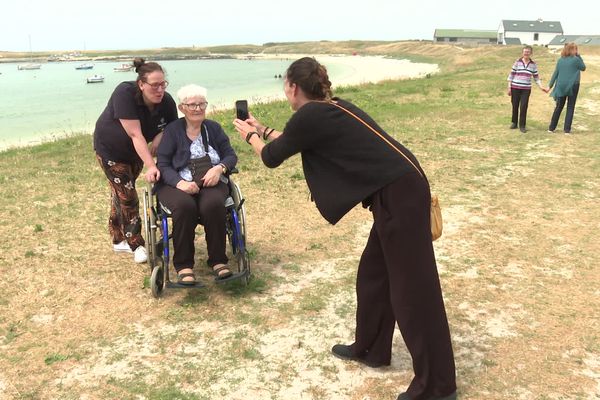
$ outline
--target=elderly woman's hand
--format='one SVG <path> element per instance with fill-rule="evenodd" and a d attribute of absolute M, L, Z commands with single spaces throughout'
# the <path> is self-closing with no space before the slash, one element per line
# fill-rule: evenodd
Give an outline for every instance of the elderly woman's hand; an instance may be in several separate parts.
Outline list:
<path fill-rule="evenodd" d="M 220 177 L 222 173 L 222 166 L 218 165 L 213 167 L 207 171 L 203 178 L 204 185 L 202 186 L 208 187 L 216 186 L 220 179 Z"/>
<path fill-rule="evenodd" d="M 198 193 L 200 189 L 196 183 L 194 182 L 190 182 L 182 179 L 177 183 L 176 188 L 185 192 L 185 193 L 192 194 L 196 194 Z"/>

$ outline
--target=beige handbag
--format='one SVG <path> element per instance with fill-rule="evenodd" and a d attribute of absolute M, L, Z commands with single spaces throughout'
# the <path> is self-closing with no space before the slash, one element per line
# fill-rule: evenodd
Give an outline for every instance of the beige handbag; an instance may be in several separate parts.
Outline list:
<path fill-rule="evenodd" d="M 431 197 L 430 213 L 431 231 L 432 240 L 434 241 L 441 237 L 443 229 L 443 221 L 438 196 L 432 194 Z M 400 149 L 393 145 L 390 141 L 359 117 L 350 111 L 333 101 L 328 102 L 333 105 L 353 116 L 367 127 L 400 154 L 411 164 L 420 175 L 424 178 L 423 173 L 416 166 Z"/>

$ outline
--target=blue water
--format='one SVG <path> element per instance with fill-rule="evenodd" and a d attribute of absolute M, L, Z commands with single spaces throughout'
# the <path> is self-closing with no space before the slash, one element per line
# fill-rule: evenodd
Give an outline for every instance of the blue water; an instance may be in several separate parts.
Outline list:
<path fill-rule="evenodd" d="M 123 80 L 135 80 L 135 72 L 114 72 L 113 68 L 122 62 L 95 62 L 92 70 L 75 70 L 82 62 L 65 62 L 45 63 L 40 70 L 18 70 L 16 63 L 0 63 L 0 149 L 30 144 L 75 133 L 91 133 L 97 118 L 104 108 L 115 86 Z M 180 60 L 161 62 L 170 84 L 167 90 L 176 100 L 176 93 L 179 88 L 192 82 L 208 88 L 209 107 L 232 108 L 236 99 L 248 99 L 250 102 L 281 97 L 283 93 L 283 80 L 274 77 L 283 73 L 293 60 Z M 336 77 L 342 78 L 352 73 L 352 68 L 342 64 L 326 65 L 334 82 Z M 104 83 L 86 84 L 86 78 L 95 74 L 104 75 Z"/>

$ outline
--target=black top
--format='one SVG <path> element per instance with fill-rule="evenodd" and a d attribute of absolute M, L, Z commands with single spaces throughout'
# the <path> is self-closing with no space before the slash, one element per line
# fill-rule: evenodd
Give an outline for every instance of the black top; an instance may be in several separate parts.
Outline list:
<path fill-rule="evenodd" d="M 161 173 L 161 179 L 159 186 L 165 183 L 176 188 L 177 183 L 182 179 L 178 172 L 187 166 L 191 157 L 190 148 L 192 142 L 186 134 L 186 123 L 185 118 L 180 118 L 166 127 L 164 134 L 158 149 L 157 160 L 157 165 Z M 230 144 L 229 136 L 227 136 L 218 122 L 211 120 L 204 120 L 201 127 L 202 131 L 206 126 L 208 133 L 208 145 L 214 149 L 219 154 L 220 162 L 225 165 L 228 171 L 232 170 L 235 166 L 237 162 L 237 156 Z"/>
<path fill-rule="evenodd" d="M 272 168 L 279 166 L 284 160 L 297 153 L 301 153 L 304 173 L 307 183 L 317 207 L 324 218 L 332 224 L 337 223 L 348 211 L 377 191 L 406 173 L 416 172 L 413 166 L 378 136 L 354 117 L 333 105 L 323 102 L 310 102 L 301 107 L 291 118 L 286 125 L 282 134 L 263 148 L 261 155 L 265 165 Z M 350 103 L 339 99 L 333 99 L 340 105 L 358 116 L 396 146 L 420 168 L 418 162 L 412 153 L 390 136 L 380 127 L 362 110 Z"/>
<path fill-rule="evenodd" d="M 123 119 L 140 121 L 142 132 L 147 142 L 151 142 L 157 134 L 161 132 L 168 123 L 178 118 L 176 103 L 167 91 L 161 102 L 155 106 L 154 110 L 150 111 L 143 101 L 142 95 L 135 81 L 121 82 L 113 92 L 105 109 L 97 120 L 94 135 L 94 150 L 104 159 L 119 162 L 131 163 L 141 160 L 136 152 L 131 139 L 127 134 L 119 120 Z"/>

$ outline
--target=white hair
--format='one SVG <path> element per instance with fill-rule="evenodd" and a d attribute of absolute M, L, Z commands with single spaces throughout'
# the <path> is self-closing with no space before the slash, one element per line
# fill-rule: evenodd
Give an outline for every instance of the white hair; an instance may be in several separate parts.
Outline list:
<path fill-rule="evenodd" d="M 193 84 L 189 84 L 180 88 L 177 92 L 177 96 L 180 103 L 184 103 L 187 100 L 194 97 L 202 97 L 207 98 L 207 89 L 198 85 Z"/>

